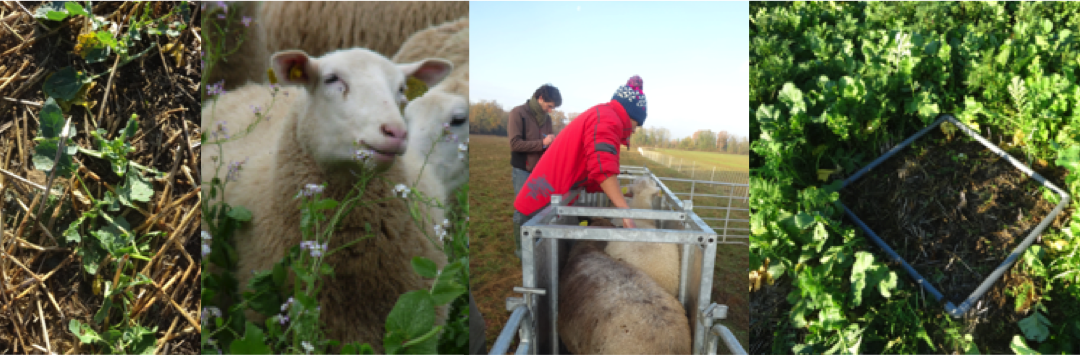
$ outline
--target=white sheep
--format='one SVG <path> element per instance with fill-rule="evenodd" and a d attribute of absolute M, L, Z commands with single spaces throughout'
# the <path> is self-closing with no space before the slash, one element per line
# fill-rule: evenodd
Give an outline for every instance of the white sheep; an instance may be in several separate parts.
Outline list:
<path fill-rule="evenodd" d="M 469 3 L 462 1 L 418 1 L 298 2 L 262 2 L 258 3 L 230 2 L 228 7 L 253 18 L 253 25 L 247 28 L 249 36 L 237 51 L 224 59 L 210 75 L 209 82 L 214 83 L 224 79 L 226 89 L 231 89 L 249 81 L 259 83 L 267 83 L 267 67 L 265 62 L 248 60 L 247 58 L 265 58 L 267 54 L 285 50 L 298 49 L 317 57 L 337 49 L 359 47 L 367 48 L 388 57 L 395 54 L 410 35 L 425 28 L 469 15 Z M 242 29 L 235 25 L 225 37 L 231 36 Z"/>
<path fill-rule="evenodd" d="M 613 258 L 623 261 L 643 271 L 659 284 L 666 291 L 677 298 L 680 272 L 680 259 L 679 248 L 677 244 L 669 243 L 623 242 L 611 242 L 607 246 L 605 251 Z M 630 187 L 634 197 L 629 204 L 632 209 L 655 209 L 653 205 L 654 198 L 659 195 L 660 189 L 652 179 L 645 178 L 636 180 Z M 634 220 L 636 227 L 656 229 L 655 220 Z"/>
<path fill-rule="evenodd" d="M 557 323 L 559 336 L 570 352 L 577 354 L 689 354 L 691 350 L 691 333 L 689 323 L 681 304 L 642 271 L 605 254 L 603 242 L 591 241 L 578 241 L 571 249 L 570 256 L 560 276 L 559 310 Z"/>
<path fill-rule="evenodd" d="M 447 207 L 453 204 L 452 192 L 468 182 L 467 142 L 469 133 L 468 116 L 469 112 L 468 91 L 468 58 L 469 42 L 468 19 L 464 18 L 417 32 L 406 41 L 392 60 L 399 63 L 432 57 L 450 60 L 455 68 L 447 78 L 407 105 L 404 114 L 409 126 L 410 135 L 408 149 L 402 160 L 407 176 L 411 179 L 420 178 L 417 187 L 425 195 L 439 199 Z M 424 208 L 425 214 L 437 223 L 443 220 L 445 210 L 437 208 Z"/>
<path fill-rule="evenodd" d="M 226 121 L 228 126 L 241 127 L 253 121 L 252 104 L 261 106 L 270 117 L 268 123 L 257 125 L 250 135 L 225 144 L 223 150 L 231 161 L 245 161 L 235 181 L 230 183 L 224 197 L 226 203 L 251 209 L 253 220 L 237 230 L 235 238 L 239 259 L 236 274 L 244 290 L 254 270 L 268 270 L 287 250 L 301 242 L 298 192 L 308 184 L 326 184 L 322 196 L 342 201 L 357 181 L 356 173 L 373 170 L 382 174 L 367 185 L 361 203 L 341 220 L 327 250 L 355 243 L 326 257 L 324 262 L 333 266 L 335 277 L 325 279 L 319 295 L 322 316 L 329 339 L 368 342 L 381 352 L 386 316 L 402 293 L 431 287 L 431 281 L 422 279 L 411 267 L 411 257 L 424 256 L 442 267 L 447 259 L 412 221 L 406 203 L 393 187 L 405 179 L 401 164 L 394 164 L 406 148 L 406 126 L 398 107 L 404 100 L 405 76 L 412 75 L 433 86 L 451 70 L 452 64 L 436 58 L 405 64 L 395 64 L 383 56 L 366 49 L 348 49 L 313 58 L 300 51 L 278 52 L 271 57 L 272 67 L 283 84 L 295 86 L 278 91 L 273 109 L 264 108 L 271 99 L 271 88 L 252 85 L 224 95 L 203 105 L 204 126 L 213 127 L 211 119 Z M 206 146 L 211 156 L 222 156 L 216 145 Z M 366 160 L 357 160 L 358 148 L 371 154 Z M 214 162 L 204 158 L 203 171 L 212 171 Z M 249 312 L 249 317 L 257 321 L 260 317 Z M 212 177 L 204 174 L 203 185 Z"/>
<path fill-rule="evenodd" d="M 407 106 L 404 113 L 409 123 L 410 137 L 407 150 L 401 161 L 410 185 L 416 182 L 417 189 L 425 195 L 437 199 L 447 206 L 452 199 L 453 192 L 468 182 L 469 176 L 467 154 L 468 125 L 469 104 L 466 97 L 441 91 L 431 91 Z M 432 208 L 427 210 L 428 215 L 435 221 L 442 221 L 445 214 L 442 209 Z"/>

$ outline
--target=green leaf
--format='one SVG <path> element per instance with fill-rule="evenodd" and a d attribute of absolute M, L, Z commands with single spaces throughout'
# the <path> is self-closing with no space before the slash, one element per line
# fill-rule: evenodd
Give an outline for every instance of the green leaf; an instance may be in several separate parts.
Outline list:
<path fill-rule="evenodd" d="M 244 292 L 243 297 L 249 304 L 252 309 L 264 315 L 269 316 L 275 315 L 280 311 L 280 307 L 283 302 L 277 288 L 274 284 L 271 271 L 259 271 L 249 282 L 249 286 L 255 292 Z"/>
<path fill-rule="evenodd" d="M 126 175 L 126 183 L 118 192 L 120 195 L 120 200 L 129 206 L 133 207 L 130 202 L 131 201 L 149 202 L 154 193 L 153 188 L 148 179 L 144 177 L 137 171 L 130 171 L 132 172 Z"/>
<path fill-rule="evenodd" d="M 252 218 L 251 212 L 247 209 L 241 206 L 232 206 L 226 215 L 229 217 L 242 222 L 250 221 Z"/>
<path fill-rule="evenodd" d="M 94 316 L 92 321 L 96 324 L 101 324 L 105 319 L 109 311 L 113 305 L 112 299 L 109 297 L 105 297 L 103 303 L 99 309 L 99 310 Z M 108 284 L 111 284 L 111 281 L 104 281 Z"/>
<path fill-rule="evenodd" d="M 1027 339 L 1041 342 L 1046 340 L 1049 335 L 1049 327 L 1051 323 L 1042 313 L 1035 309 L 1030 317 L 1025 318 L 1018 322 L 1021 329 Z"/>
<path fill-rule="evenodd" d="M 123 231 L 131 232 L 131 227 L 124 217 L 118 216 L 113 219 L 114 223 L 111 223 L 99 230 L 91 233 L 100 241 L 100 245 L 107 251 L 115 257 L 120 257 L 120 250 L 128 246 L 131 242 L 133 237 Z"/>
<path fill-rule="evenodd" d="M 49 96 L 61 101 L 69 101 L 73 100 L 82 88 L 90 82 L 90 78 L 86 77 L 80 72 L 69 66 L 61 69 L 47 78 L 42 87 L 43 91 Z"/>
<path fill-rule="evenodd" d="M 828 233 L 823 223 L 817 223 L 814 230 L 813 235 L 813 244 L 815 247 L 817 252 L 821 252 L 824 246 L 828 240 Z"/>
<path fill-rule="evenodd" d="M 779 94 L 779 99 L 787 105 L 790 110 L 789 114 L 793 117 L 806 112 L 806 107 L 802 91 L 797 88 L 791 82 L 785 83 Z"/>
<path fill-rule="evenodd" d="M 40 112 L 40 122 L 38 134 L 38 138 L 58 138 L 66 122 L 62 114 L 62 110 L 55 100 L 51 97 L 48 97 L 44 103 Z"/>
<path fill-rule="evenodd" d="M 156 337 L 155 335 L 157 327 L 155 327 L 148 329 L 139 325 L 135 325 L 134 327 L 128 328 L 124 335 L 125 338 L 131 341 L 131 353 L 140 354 L 153 354 L 156 349 Z"/>
<path fill-rule="evenodd" d="M 1014 351 L 1015 354 L 1022 355 L 1039 355 L 1039 352 L 1027 346 L 1026 342 L 1019 335 L 1015 335 L 1010 344 L 1010 348 Z"/>
<path fill-rule="evenodd" d="M 67 18 L 69 14 L 65 12 L 57 11 L 48 11 L 46 15 L 46 18 L 53 21 L 59 21 L 63 20 Z"/>
<path fill-rule="evenodd" d="M 420 275 L 425 278 L 435 278 L 437 274 L 437 267 L 435 263 L 431 260 L 420 256 L 412 257 L 411 263 L 414 270 Z"/>
<path fill-rule="evenodd" d="M 96 243 L 90 243 L 78 251 L 81 257 L 84 269 L 91 275 L 95 275 L 99 267 L 99 264 L 104 257 L 104 253 Z"/>
<path fill-rule="evenodd" d="M 805 213 L 800 213 L 794 217 L 795 226 L 801 230 L 803 230 L 810 227 L 815 220 L 813 216 L 809 214 Z"/>
<path fill-rule="evenodd" d="M 336 200 L 328 199 L 323 199 L 318 201 L 313 204 L 313 208 L 315 211 L 328 210 L 332 209 L 338 206 L 338 202 Z"/>
<path fill-rule="evenodd" d="M 856 253 L 856 259 L 852 267 L 851 285 L 854 305 L 859 306 L 863 299 L 864 292 L 866 288 L 876 286 L 882 295 L 887 298 L 891 296 L 890 290 L 895 289 L 897 285 L 897 276 L 885 266 L 879 263 L 875 263 L 873 254 L 867 252 L 861 251 Z"/>
<path fill-rule="evenodd" d="M 88 16 L 87 12 L 85 11 L 83 7 L 76 2 L 69 1 L 64 4 L 66 8 L 70 14 Z"/>
<path fill-rule="evenodd" d="M 120 45 L 113 36 L 111 32 L 102 30 L 95 33 L 99 41 L 106 45 L 111 49 L 116 49 Z"/>
<path fill-rule="evenodd" d="M 59 139 L 54 138 L 41 141 L 34 149 L 34 155 L 32 159 L 35 169 L 42 170 L 51 175 L 53 168 L 57 169 L 56 178 L 68 178 L 75 171 L 76 167 L 71 156 L 67 154 L 60 154 L 60 160 L 58 165 L 55 159 L 57 154 Z"/>
<path fill-rule="evenodd" d="M 129 120 L 127 125 L 120 135 L 119 140 L 126 141 L 127 138 L 131 138 L 135 136 L 138 130 L 138 115 L 133 113 Z"/>
<path fill-rule="evenodd" d="M 437 307 L 451 302 L 459 296 L 468 291 L 468 288 L 457 281 L 464 264 L 459 260 L 446 266 L 439 276 L 431 293 L 431 296 Z"/>
<path fill-rule="evenodd" d="M 469 291 L 469 288 L 447 278 L 447 281 L 438 281 L 435 285 L 434 289 L 431 290 L 431 298 L 435 301 L 435 305 L 443 305 L 452 302 L 460 296 Z"/>
<path fill-rule="evenodd" d="M 428 332 L 434 327 L 435 317 L 435 305 L 428 291 L 424 290 L 418 290 L 402 294 L 388 316 L 385 325 L 388 333 L 393 332 L 400 332 L 404 334 L 407 339 L 413 339 L 421 336 Z"/>
<path fill-rule="evenodd" d="M 235 340 L 230 344 L 229 352 L 237 354 L 271 354 L 272 352 L 270 348 L 264 343 L 265 336 L 262 330 L 251 322 L 246 322 L 245 325 L 246 330 L 243 338 Z"/>
<path fill-rule="evenodd" d="M 1054 163 L 1069 170 L 1074 173 L 1080 171 L 1080 145 L 1074 145 L 1062 151 L 1060 151 L 1056 162 Z"/>
<path fill-rule="evenodd" d="M 921 119 L 922 118 L 924 122 L 932 121 L 940 112 L 939 105 L 936 103 L 931 103 L 923 102 L 919 104 L 918 112 Z"/>
<path fill-rule="evenodd" d="M 81 343 L 88 344 L 93 344 L 94 342 L 103 340 L 89 325 L 81 323 L 80 321 L 73 319 L 69 323 L 69 330 L 79 339 Z"/>

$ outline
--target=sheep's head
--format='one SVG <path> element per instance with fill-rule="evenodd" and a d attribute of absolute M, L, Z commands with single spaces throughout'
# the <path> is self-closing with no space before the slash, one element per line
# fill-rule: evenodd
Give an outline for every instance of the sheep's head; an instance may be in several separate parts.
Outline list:
<path fill-rule="evenodd" d="M 638 177 L 640 178 L 635 179 L 630 188 L 630 190 L 635 197 L 641 195 L 655 195 L 659 193 L 660 189 L 652 179 L 645 176 Z"/>
<path fill-rule="evenodd" d="M 467 151 L 461 148 L 466 147 L 469 134 L 469 104 L 467 98 L 460 95 L 448 93 L 440 90 L 433 90 L 411 102 L 405 109 L 405 116 L 410 133 L 409 154 L 422 163 L 427 155 L 427 166 L 424 171 L 433 171 L 440 180 L 445 183 L 449 190 L 453 190 L 468 182 L 468 172 Z"/>
<path fill-rule="evenodd" d="M 271 65 L 277 77 L 284 84 L 304 86 L 307 95 L 306 106 L 302 108 L 295 134 L 306 153 L 310 154 L 323 169 L 330 170 L 362 168 L 366 165 L 381 171 L 389 168 L 397 157 L 406 151 L 408 130 L 399 108 L 405 101 L 405 78 L 410 75 L 422 80 L 430 86 L 438 82 L 451 71 L 453 65 L 442 59 L 428 59 L 406 64 L 395 64 L 383 56 L 366 49 L 356 48 L 332 52 L 314 59 L 301 51 L 286 51 L 275 53 L 271 58 Z M 368 155 L 358 160 L 358 151 Z"/>

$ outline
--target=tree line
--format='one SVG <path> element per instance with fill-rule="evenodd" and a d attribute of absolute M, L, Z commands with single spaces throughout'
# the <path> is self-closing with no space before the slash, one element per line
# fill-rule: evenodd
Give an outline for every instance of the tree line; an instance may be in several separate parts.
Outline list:
<path fill-rule="evenodd" d="M 667 128 L 659 127 L 646 127 L 636 131 L 630 138 L 631 146 L 638 146 L 736 154 L 748 154 L 750 143 L 748 137 L 735 135 L 725 131 L 699 130 L 690 136 L 680 138 L 674 137 Z M 509 117 L 509 110 L 504 108 L 498 103 L 494 101 L 481 100 L 470 104 L 470 134 L 477 134 L 507 136 L 507 125 Z M 551 114 L 556 135 L 571 121 L 577 117 L 579 113 L 569 113 L 559 110 L 553 110 Z"/>

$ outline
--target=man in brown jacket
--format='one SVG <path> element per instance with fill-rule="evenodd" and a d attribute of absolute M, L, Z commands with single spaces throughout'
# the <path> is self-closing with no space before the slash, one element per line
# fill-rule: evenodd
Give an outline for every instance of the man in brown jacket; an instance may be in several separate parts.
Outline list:
<path fill-rule="evenodd" d="M 532 96 L 525 104 L 515 107 L 510 111 L 507 129 L 512 152 L 511 163 L 513 170 L 512 175 L 515 197 L 529 177 L 531 172 L 547 148 L 554 140 L 552 119 L 549 114 L 555 107 L 561 106 L 562 100 L 559 90 L 550 84 L 545 84 L 536 90 Z M 514 219 L 515 233 L 513 238 L 517 247 L 516 255 L 520 258 L 520 238 L 516 237 L 520 234 L 520 226 L 527 221 Z"/>

